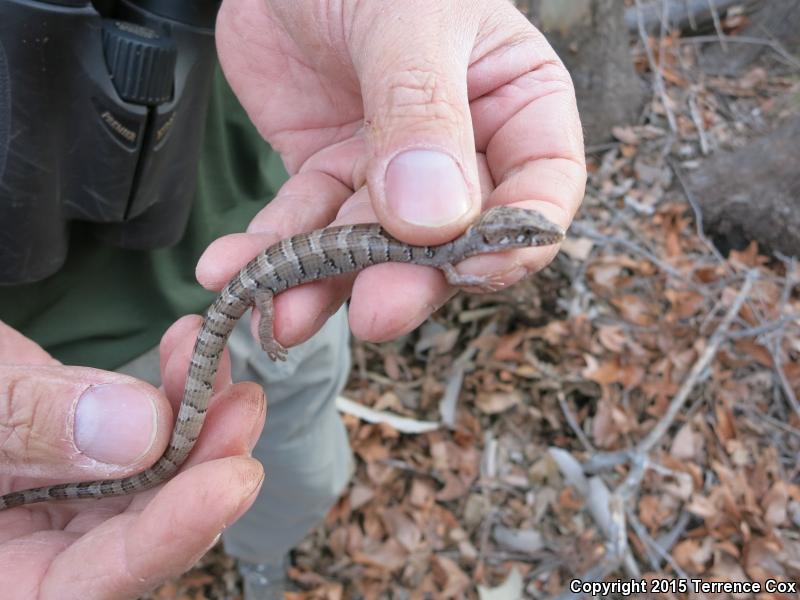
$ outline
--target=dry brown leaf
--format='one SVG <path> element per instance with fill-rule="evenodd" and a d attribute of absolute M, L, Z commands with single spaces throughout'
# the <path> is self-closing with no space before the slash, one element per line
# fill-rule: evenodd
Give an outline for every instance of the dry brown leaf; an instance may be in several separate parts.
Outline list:
<path fill-rule="evenodd" d="M 561 244 L 561 250 L 575 260 L 582 262 L 588 259 L 594 246 L 594 243 L 591 239 L 583 237 L 567 237 Z"/>
<path fill-rule="evenodd" d="M 564 339 L 572 335 L 572 329 L 571 324 L 565 321 L 553 320 L 544 327 L 539 329 L 537 332 L 537 337 L 540 337 L 552 345 L 556 345 L 561 344 Z"/>
<path fill-rule="evenodd" d="M 655 495 L 648 494 L 643 496 L 639 501 L 639 517 L 643 524 L 652 532 L 656 531 L 672 517 L 672 511 L 664 507 L 662 503 L 662 498 Z"/>
<path fill-rule="evenodd" d="M 353 560 L 357 563 L 374 567 L 379 570 L 394 571 L 403 567 L 407 558 L 408 554 L 398 541 L 394 539 L 389 539 L 384 544 L 366 546 L 363 551 L 357 552 L 353 555 Z"/>
<path fill-rule="evenodd" d="M 776 541 L 758 536 L 753 536 L 745 546 L 744 555 L 744 568 L 750 578 L 754 580 L 761 581 L 771 578 L 781 578 L 785 575 L 783 567 L 780 564 L 777 557 L 781 550 L 780 544 Z"/>
<path fill-rule="evenodd" d="M 409 495 L 409 500 L 411 505 L 419 509 L 429 509 L 435 501 L 435 493 L 434 489 L 430 483 L 417 478 L 412 481 L 411 488 Z"/>
<path fill-rule="evenodd" d="M 682 460 L 687 460 L 694 459 L 702 449 L 704 442 L 704 437 L 695 431 L 691 423 L 686 423 L 679 429 L 672 442 L 670 449 L 670 454 L 677 459 Z"/>
<path fill-rule="evenodd" d="M 614 325 L 601 325 L 598 329 L 598 338 L 601 344 L 610 351 L 617 353 L 621 353 L 625 349 L 628 339 L 628 335 L 622 327 Z"/>
<path fill-rule="evenodd" d="M 764 255 L 760 254 L 758 249 L 758 245 L 756 241 L 752 241 L 745 250 L 741 251 L 735 250 L 731 250 L 730 255 L 731 262 L 746 267 L 756 267 L 764 264 L 767 259 Z"/>
<path fill-rule="evenodd" d="M 161 587 L 152 595 L 158 600 L 172 600 L 178 597 L 179 592 L 178 585 L 174 582 L 168 582 Z"/>
<path fill-rule="evenodd" d="M 486 500 L 482 495 L 473 493 L 469 495 L 464 505 L 463 514 L 464 524 L 468 527 L 473 528 L 481 522 L 489 508 Z"/>
<path fill-rule="evenodd" d="M 469 578 L 454 561 L 442 555 L 434 555 L 432 563 L 434 579 L 439 586 L 441 590 L 437 596 L 444 599 L 461 597 L 469 587 L 471 582 Z"/>
<path fill-rule="evenodd" d="M 524 357 L 522 353 L 517 348 L 525 337 L 527 332 L 521 329 L 512 334 L 500 338 L 494 350 L 494 358 L 499 361 L 505 361 L 522 362 Z"/>
<path fill-rule="evenodd" d="M 714 560 L 714 564 L 707 576 L 707 581 L 740 582 L 747 581 L 748 577 L 738 562 L 727 556 L 721 555 Z M 731 594 L 732 600 L 750 600 L 752 594 Z"/>
<path fill-rule="evenodd" d="M 642 326 L 649 326 L 655 322 L 654 310 L 658 309 L 638 295 L 626 294 L 610 301 L 618 309 L 621 316 L 626 320 L 631 323 Z"/>
<path fill-rule="evenodd" d="M 606 400 L 601 400 L 598 405 L 596 414 L 592 422 L 592 436 L 595 443 L 602 448 L 609 448 L 613 446 L 619 438 L 619 431 L 617 427 L 613 416 L 614 408 L 612 404 Z"/>
<path fill-rule="evenodd" d="M 355 451 L 364 462 L 372 463 L 386 460 L 389 456 L 389 450 L 380 438 L 375 437 L 363 443 L 359 444 L 355 447 Z"/>
<path fill-rule="evenodd" d="M 340 583 L 328 582 L 312 590 L 304 592 L 284 592 L 284 596 L 285 600 L 343 600 L 344 588 Z"/>
<path fill-rule="evenodd" d="M 183 579 L 184 585 L 188 587 L 198 587 L 210 584 L 214 582 L 214 578 L 210 574 L 200 571 L 192 570 Z"/>
<path fill-rule="evenodd" d="M 623 266 L 615 263 L 605 263 L 603 264 L 594 264 L 588 268 L 587 273 L 596 284 L 609 290 L 613 290 L 617 288 L 619 284 L 619 280 L 622 275 Z"/>
<path fill-rule="evenodd" d="M 767 522 L 774 526 L 780 526 L 787 520 L 787 514 L 789 498 L 788 490 L 786 484 L 782 481 L 777 481 L 771 488 L 762 500 L 762 505 L 764 509 L 764 517 Z"/>
<path fill-rule="evenodd" d="M 687 505 L 686 509 L 690 512 L 702 518 L 710 518 L 718 514 L 718 510 L 711 499 L 705 496 L 696 493 L 692 498 L 691 502 Z"/>
<path fill-rule="evenodd" d="M 323 586 L 330 583 L 325 577 L 313 571 L 292 566 L 287 571 L 288 577 L 293 581 L 305 587 L 316 587 Z"/>
<path fill-rule="evenodd" d="M 448 328 L 438 321 L 427 321 L 421 327 L 419 331 L 419 338 L 412 348 L 415 356 L 420 357 L 424 356 L 429 359 L 433 359 L 437 356 L 446 355 L 452 352 L 460 339 L 462 332 L 461 328 L 457 326 Z"/>
<path fill-rule="evenodd" d="M 592 421 L 592 436 L 596 444 L 602 448 L 609 448 L 615 445 L 621 435 L 627 433 L 632 430 L 635 425 L 622 409 L 619 408 L 609 400 L 603 399 L 598 403 L 596 415 Z"/>
<path fill-rule="evenodd" d="M 340 558 L 344 555 L 347 549 L 347 544 L 348 532 L 346 526 L 339 526 L 329 533 L 327 540 L 328 540 L 328 545 L 332 553 L 335 557 Z"/>
<path fill-rule="evenodd" d="M 441 475 L 444 481 L 444 487 L 437 492 L 435 497 L 437 501 L 447 502 L 457 499 L 465 495 L 469 490 L 470 486 L 470 482 L 466 481 L 462 478 L 450 472 L 445 472 Z"/>
<path fill-rule="evenodd" d="M 679 471 L 676 478 L 670 481 L 667 481 L 662 484 L 662 488 L 664 493 L 682 501 L 688 501 L 691 497 L 695 487 L 693 484 L 692 476 L 688 473 Z"/>
<path fill-rule="evenodd" d="M 522 403 L 522 395 L 518 390 L 513 390 L 509 392 L 482 392 L 477 395 L 475 403 L 478 409 L 485 414 L 498 414 L 506 411 Z"/>
<path fill-rule="evenodd" d="M 631 388 L 640 384 L 644 378 L 644 370 L 638 365 L 632 364 L 622 365 L 619 356 L 613 358 L 605 361 L 595 366 L 588 364 L 582 373 L 583 376 L 602 385 L 608 385 L 614 383 L 622 384 L 625 388 Z"/>
<path fill-rule="evenodd" d="M 729 442 L 735 439 L 737 435 L 734 416 L 730 408 L 721 403 L 717 403 L 714 408 L 716 420 L 715 432 L 723 443 Z"/>
<path fill-rule="evenodd" d="M 351 510 L 357 510 L 374 498 L 374 492 L 371 487 L 358 483 L 357 483 L 351 487 L 349 495 L 349 502 Z"/>
<path fill-rule="evenodd" d="M 683 249 L 681 243 L 681 236 L 673 230 L 671 230 L 666 233 L 664 246 L 666 251 L 666 256 L 672 259 L 683 255 Z"/>
<path fill-rule="evenodd" d="M 384 370 L 389 377 L 393 380 L 398 381 L 402 380 L 402 371 L 400 365 L 400 359 L 396 353 L 392 352 L 388 352 L 384 357 Z"/>
<path fill-rule="evenodd" d="M 443 439 L 439 436 L 431 436 L 432 441 L 430 445 L 430 454 L 433 461 L 433 468 L 439 471 L 444 471 L 455 467 L 457 463 L 458 458 L 455 454 L 457 451 L 457 446 L 448 440 Z"/>
<path fill-rule="evenodd" d="M 701 574 L 706 571 L 709 562 L 713 555 L 713 546 L 714 542 L 712 538 L 708 537 L 702 540 L 688 539 L 678 542 L 672 552 L 672 556 L 681 567 L 693 574 Z"/>
<path fill-rule="evenodd" d="M 660 65 L 659 71 L 660 71 L 665 79 L 670 82 L 679 87 L 687 87 L 688 83 L 685 78 L 670 68 L 664 65 Z"/>
<path fill-rule="evenodd" d="M 665 291 L 665 295 L 673 307 L 670 313 L 671 318 L 673 315 L 679 319 L 687 319 L 700 313 L 704 308 L 706 302 L 706 298 L 698 292 L 686 290 L 677 290 L 670 288 Z"/>
<path fill-rule="evenodd" d="M 612 128 L 612 135 L 619 141 L 629 145 L 636 145 L 641 141 L 633 126 L 616 126 Z"/>
<path fill-rule="evenodd" d="M 404 409 L 402 402 L 396 393 L 392 391 L 388 391 L 380 396 L 372 407 L 375 411 L 383 411 L 387 410 L 402 413 Z"/>
<path fill-rule="evenodd" d="M 506 579 L 500 586 L 493 588 L 484 587 L 479 585 L 478 590 L 479 600 L 518 600 L 523 597 L 523 592 L 524 583 L 523 578 L 519 571 L 515 567 Z"/>
<path fill-rule="evenodd" d="M 559 493 L 558 500 L 558 508 L 573 512 L 577 512 L 583 508 L 584 502 L 580 495 L 571 487 L 566 487 Z"/>
<path fill-rule="evenodd" d="M 752 339 L 743 338 L 735 340 L 735 347 L 737 351 L 746 353 L 751 361 L 754 360 L 763 366 L 771 369 L 773 365 L 773 361 L 772 356 L 766 348 Z"/>
<path fill-rule="evenodd" d="M 419 528 L 413 520 L 406 515 L 404 511 L 397 507 L 392 507 L 385 510 L 380 511 L 380 515 L 383 521 L 389 535 L 398 541 L 403 548 L 409 552 L 414 552 L 420 544 L 422 539 L 422 534 Z"/>
<path fill-rule="evenodd" d="M 356 523 L 350 523 L 347 527 L 347 536 L 346 549 L 347 553 L 353 556 L 361 552 L 365 543 L 363 532 L 360 526 Z"/>
<path fill-rule="evenodd" d="M 372 462 L 367 462 L 366 471 L 369 478 L 375 485 L 384 485 L 396 478 L 397 474 L 395 468 L 392 466 L 383 462 L 374 461 Z"/>

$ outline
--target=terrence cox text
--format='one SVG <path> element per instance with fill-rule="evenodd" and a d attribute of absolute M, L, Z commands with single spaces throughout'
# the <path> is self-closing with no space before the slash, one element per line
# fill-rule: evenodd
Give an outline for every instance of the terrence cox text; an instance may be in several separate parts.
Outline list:
<path fill-rule="evenodd" d="M 611 595 L 618 595 L 623 597 L 638 596 L 645 594 L 665 594 L 669 593 L 678 594 L 684 593 L 699 594 L 722 593 L 734 594 L 761 593 L 797 593 L 798 586 L 797 582 L 769 579 L 763 582 L 753 581 L 732 582 L 728 581 L 708 581 L 700 579 L 681 579 L 654 578 L 646 579 L 617 580 L 598 582 L 575 579 L 570 581 L 569 588 L 572 593 L 580 593 L 599 598 L 605 598 Z"/>

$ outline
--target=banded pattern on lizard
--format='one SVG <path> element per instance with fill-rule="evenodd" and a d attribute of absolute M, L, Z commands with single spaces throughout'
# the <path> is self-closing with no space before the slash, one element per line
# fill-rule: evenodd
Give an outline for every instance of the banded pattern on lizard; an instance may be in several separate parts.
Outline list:
<path fill-rule="evenodd" d="M 142 472 L 124 478 L 52 485 L 8 493 L 0 497 L 0 510 L 43 501 L 118 496 L 142 491 L 161 483 L 175 474 L 187 457 L 200 434 L 212 392 L 212 385 L 226 342 L 238 319 L 254 304 L 261 312 L 259 331 L 262 346 L 272 360 L 284 360 L 287 351 L 273 338 L 273 295 L 295 286 L 389 262 L 408 263 L 436 267 L 443 271 L 449 283 L 459 286 L 491 287 L 491 279 L 458 274 L 453 265 L 471 256 L 517 248 L 555 244 L 563 239 L 565 231 L 536 211 L 510 207 L 496 207 L 487 211 L 460 237 L 439 246 L 411 246 L 394 238 L 376 223 L 332 227 L 294 236 L 270 247 L 251 260 L 224 288 L 207 311 L 193 350 L 181 404 L 168 448 L 157 462 Z"/>

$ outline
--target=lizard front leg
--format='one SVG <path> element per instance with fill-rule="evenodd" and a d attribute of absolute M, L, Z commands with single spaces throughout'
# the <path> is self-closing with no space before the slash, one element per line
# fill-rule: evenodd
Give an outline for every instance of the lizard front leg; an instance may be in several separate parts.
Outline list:
<path fill-rule="evenodd" d="M 258 333 L 262 349 L 266 352 L 270 359 L 274 361 L 285 361 L 287 357 L 287 349 L 280 344 L 275 338 L 273 325 L 274 311 L 273 293 L 271 291 L 259 290 L 254 297 L 254 304 L 261 314 L 258 329 Z"/>
<path fill-rule="evenodd" d="M 445 263 L 439 267 L 444 274 L 448 284 L 456 287 L 465 288 L 476 288 L 483 292 L 496 292 L 506 287 L 500 275 L 493 275 L 485 276 L 459 273 L 451 263 Z"/>

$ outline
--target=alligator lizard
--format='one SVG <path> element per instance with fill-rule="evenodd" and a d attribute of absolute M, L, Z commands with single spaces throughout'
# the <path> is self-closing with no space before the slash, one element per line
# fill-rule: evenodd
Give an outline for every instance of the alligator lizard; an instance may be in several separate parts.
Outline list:
<path fill-rule="evenodd" d="M 155 464 L 139 473 L 125 478 L 53 485 L 13 492 L 0 496 L 0 510 L 43 501 L 118 496 L 142 491 L 163 482 L 174 474 L 187 457 L 199 436 L 212 392 L 212 383 L 226 342 L 237 321 L 254 304 L 261 312 L 259 331 L 262 347 L 272 360 L 284 360 L 287 352 L 273 337 L 272 296 L 291 287 L 388 262 L 400 262 L 435 267 L 443 271 L 449 283 L 458 286 L 491 288 L 491 279 L 459 274 L 453 265 L 471 256 L 521 247 L 551 245 L 563 239 L 565 231 L 535 211 L 510 207 L 496 207 L 487 211 L 460 237 L 439 246 L 412 246 L 395 239 L 377 224 L 364 224 L 332 227 L 294 236 L 270 247 L 253 259 L 227 284 L 207 311 L 193 350 L 182 399 L 168 448 Z"/>

